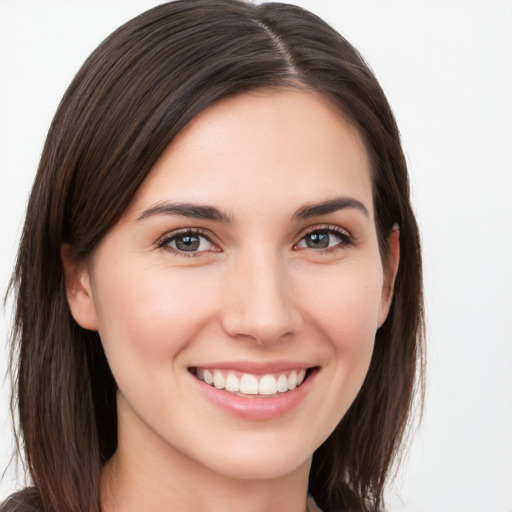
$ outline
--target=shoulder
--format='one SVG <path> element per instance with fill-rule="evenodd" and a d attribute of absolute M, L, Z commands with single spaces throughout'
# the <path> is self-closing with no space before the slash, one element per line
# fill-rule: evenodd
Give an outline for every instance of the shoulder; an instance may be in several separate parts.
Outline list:
<path fill-rule="evenodd" d="M 11 495 L 4 501 L 0 503 L 0 512 L 44 512 L 41 502 L 38 490 L 34 487 L 28 487 Z"/>

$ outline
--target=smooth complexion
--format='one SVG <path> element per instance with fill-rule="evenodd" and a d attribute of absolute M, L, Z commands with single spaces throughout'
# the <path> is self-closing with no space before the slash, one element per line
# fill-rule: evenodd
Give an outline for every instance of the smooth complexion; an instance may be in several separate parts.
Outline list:
<path fill-rule="evenodd" d="M 226 512 L 242 509 L 246 512 L 304 512 L 312 452 L 328 437 L 354 400 L 366 375 L 377 329 L 385 321 L 391 298 L 392 282 L 386 282 L 375 230 L 370 171 L 367 153 L 358 132 L 337 113 L 321 95 L 293 90 L 240 94 L 205 110 L 181 132 L 160 158 L 118 223 L 109 231 L 85 266 L 67 261 L 68 298 L 75 320 L 85 328 L 98 330 L 118 388 L 119 448 L 104 472 L 103 506 L 106 511 L 172 510 Z M 264 396 L 226 391 L 204 382 L 204 371 L 242 377 L 247 373 L 260 382 L 265 374 L 278 378 L 307 368 L 305 381 L 294 390 Z M 398 261 L 398 234 L 390 238 L 390 276 L 395 274 Z"/>

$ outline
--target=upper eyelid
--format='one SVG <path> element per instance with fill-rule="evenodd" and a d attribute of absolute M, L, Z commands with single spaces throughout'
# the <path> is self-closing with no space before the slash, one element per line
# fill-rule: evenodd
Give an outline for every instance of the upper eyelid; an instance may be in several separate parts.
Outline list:
<path fill-rule="evenodd" d="M 331 224 L 324 224 L 322 225 L 314 225 L 304 229 L 299 235 L 297 241 L 300 241 L 304 237 L 308 235 L 317 231 L 333 231 L 348 236 L 351 240 L 353 237 L 349 230 L 340 226 Z"/>
<path fill-rule="evenodd" d="M 293 245 L 293 250 L 299 249 L 299 244 L 303 241 L 306 236 L 316 232 L 329 232 L 341 239 L 341 242 L 335 246 L 329 248 L 317 249 L 310 249 L 319 253 L 326 254 L 341 248 L 346 248 L 355 244 L 352 234 L 346 229 L 339 226 L 330 224 L 321 226 L 316 225 L 309 228 L 302 232 Z M 309 250 L 306 248 L 300 247 L 303 250 Z"/>
<path fill-rule="evenodd" d="M 202 228 L 196 228 L 188 227 L 186 228 L 182 228 L 171 231 L 161 236 L 156 240 L 155 245 L 160 246 L 164 245 L 177 236 L 187 234 L 187 233 L 199 235 L 207 239 L 211 243 L 217 246 L 220 245 L 216 238 L 210 231 L 206 231 Z"/>
<path fill-rule="evenodd" d="M 203 228 L 195 227 L 186 227 L 184 228 L 179 228 L 168 232 L 157 239 L 155 245 L 160 246 L 164 245 L 177 236 L 188 233 L 200 235 L 207 239 L 209 242 L 217 246 L 222 245 L 218 237 L 210 231 Z M 294 246 L 302 240 L 306 236 L 317 231 L 332 231 L 348 237 L 353 241 L 353 236 L 349 230 L 338 225 L 330 224 L 315 224 L 303 229 L 295 239 Z"/>

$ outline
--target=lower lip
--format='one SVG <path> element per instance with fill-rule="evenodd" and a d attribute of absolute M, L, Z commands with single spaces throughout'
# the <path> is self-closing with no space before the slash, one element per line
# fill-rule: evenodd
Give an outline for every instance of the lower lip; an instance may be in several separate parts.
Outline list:
<path fill-rule="evenodd" d="M 242 397 L 222 389 L 220 390 L 200 380 L 193 376 L 203 394 L 212 402 L 217 406 L 238 417 L 253 420 L 269 420 L 283 415 L 295 408 L 303 401 L 307 394 L 318 371 L 314 370 L 302 384 L 293 390 L 274 397 L 261 397 L 257 395 L 245 397 Z"/>

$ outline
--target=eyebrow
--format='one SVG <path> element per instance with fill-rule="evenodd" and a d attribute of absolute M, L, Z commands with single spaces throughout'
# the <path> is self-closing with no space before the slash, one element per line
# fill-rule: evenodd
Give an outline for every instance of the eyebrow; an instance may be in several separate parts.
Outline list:
<path fill-rule="evenodd" d="M 153 216 L 161 215 L 178 216 L 208 220 L 225 224 L 230 224 L 234 221 L 231 216 L 217 208 L 209 205 L 203 205 L 185 202 L 179 203 L 160 202 L 144 210 L 136 220 L 138 222 Z M 352 208 L 360 211 L 369 217 L 368 211 L 364 204 L 355 198 L 349 197 L 340 197 L 316 203 L 309 203 L 299 208 L 292 217 L 292 220 L 303 220 L 318 216 L 326 215 L 343 209 Z"/>
<path fill-rule="evenodd" d="M 150 217 L 158 215 L 179 216 L 208 220 L 228 224 L 232 222 L 231 217 L 217 208 L 212 206 L 189 203 L 176 203 L 162 202 L 154 205 L 143 211 L 141 215 L 137 218 L 137 222 L 141 221 Z"/>
<path fill-rule="evenodd" d="M 302 220 L 317 216 L 325 215 L 341 210 L 349 208 L 355 209 L 361 211 L 365 216 L 370 217 L 367 209 L 363 203 L 356 199 L 351 197 L 340 197 L 317 203 L 308 203 L 297 210 L 293 216 L 293 220 Z"/>

